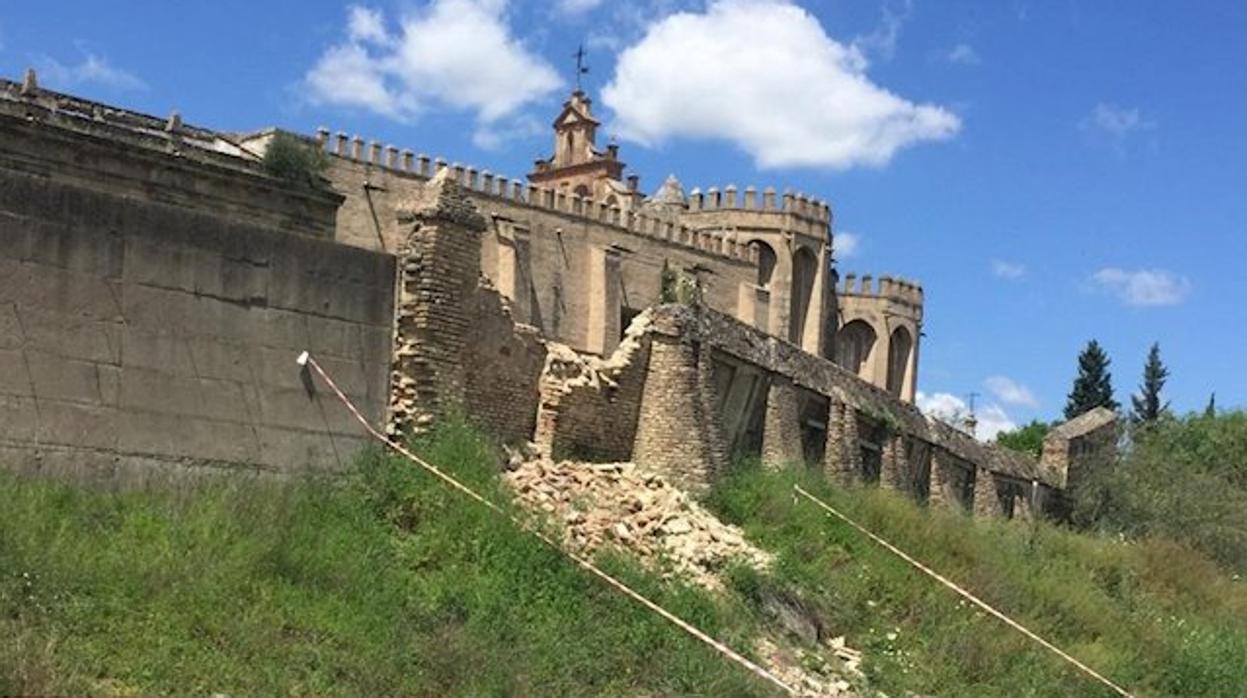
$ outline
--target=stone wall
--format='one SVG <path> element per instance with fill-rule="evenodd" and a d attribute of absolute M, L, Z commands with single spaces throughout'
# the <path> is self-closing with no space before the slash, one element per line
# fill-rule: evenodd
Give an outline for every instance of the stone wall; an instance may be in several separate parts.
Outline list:
<path fill-rule="evenodd" d="M 0 466 L 19 472 L 117 484 L 131 483 L 193 465 L 290 473 L 344 469 L 362 444 L 359 427 L 342 407 L 294 363 L 298 353 L 310 349 L 372 420 L 383 421 L 388 390 L 394 267 L 393 257 L 286 232 L 202 210 L 164 203 L 164 182 L 157 176 L 145 185 L 151 196 L 123 195 L 111 186 L 86 187 L 78 177 L 63 177 L 59 167 L 17 168 L 7 156 L 0 168 Z M 34 131 L 20 143 L 23 150 L 36 146 Z M 15 143 L 6 139 L 0 145 L 5 154 Z"/>
<path fill-rule="evenodd" d="M 536 326 L 546 338 L 607 357 L 620 341 L 626 315 L 632 315 L 659 301 L 663 266 L 700 271 L 706 302 L 723 312 L 736 316 L 743 290 L 755 292 L 756 272 L 751 250 L 716 233 L 691 229 L 671 220 L 612 209 L 513 182 L 506 186 L 491 176 L 488 189 L 481 175 L 443 164 L 443 169 L 482 213 L 485 225 L 479 238 L 480 271 L 510 303 L 515 322 Z M 396 222 L 398 207 L 428 183 L 430 176 L 357 159 L 333 156 L 326 176 L 346 199 L 337 216 L 337 239 L 351 245 L 394 252 L 404 243 L 405 233 Z M 523 189 L 517 196 L 512 185 Z"/>

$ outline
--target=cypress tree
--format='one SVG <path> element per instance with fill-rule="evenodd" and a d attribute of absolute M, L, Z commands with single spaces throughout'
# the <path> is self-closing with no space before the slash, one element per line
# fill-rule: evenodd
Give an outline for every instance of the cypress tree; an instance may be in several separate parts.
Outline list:
<path fill-rule="evenodd" d="M 1216 412 L 1215 391 L 1211 394 L 1204 413 L 1205 417 L 1211 418 L 1216 416 Z"/>
<path fill-rule="evenodd" d="M 1109 369 L 1110 360 L 1097 341 L 1092 339 L 1078 356 L 1078 373 L 1068 398 L 1064 413 L 1067 420 L 1078 416 L 1096 407 L 1102 406 L 1115 411 L 1119 408 L 1119 404 L 1114 398 Z"/>
<path fill-rule="evenodd" d="M 1168 403 L 1162 404 L 1160 394 L 1169 374 L 1168 370 L 1161 361 L 1158 343 L 1153 343 L 1148 353 L 1144 368 L 1143 377 L 1139 395 L 1131 397 L 1134 422 L 1141 424 L 1154 423 L 1168 407 Z"/>

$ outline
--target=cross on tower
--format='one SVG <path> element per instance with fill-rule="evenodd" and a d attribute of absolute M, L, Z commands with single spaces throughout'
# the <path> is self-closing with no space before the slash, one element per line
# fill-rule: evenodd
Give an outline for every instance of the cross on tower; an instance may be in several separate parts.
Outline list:
<path fill-rule="evenodd" d="M 576 60 L 576 88 L 578 92 L 581 91 L 581 76 L 589 73 L 589 68 L 585 61 L 586 55 L 583 45 L 579 45 L 577 51 L 573 56 Z"/>

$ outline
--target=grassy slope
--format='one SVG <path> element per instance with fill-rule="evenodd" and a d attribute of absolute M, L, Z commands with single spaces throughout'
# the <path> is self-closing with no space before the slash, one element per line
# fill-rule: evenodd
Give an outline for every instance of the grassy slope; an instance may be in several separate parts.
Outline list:
<path fill-rule="evenodd" d="M 342 484 L 227 483 L 170 493 L 100 494 L 57 485 L 0 480 L 0 693 L 176 694 L 635 695 L 767 695 L 765 688 L 703 647 L 580 572 L 552 550 L 404 464 L 373 456 Z M 878 491 L 837 491 L 810 477 L 802 484 L 1143 696 L 1247 694 L 1247 592 L 1200 556 L 1164 543 L 1128 545 L 1038 525 L 974 522 L 963 516 L 925 510 Z M 794 590 L 824 618 L 828 630 L 867 652 L 866 668 L 877 685 L 896 697 L 910 690 L 940 696 L 1109 695 L 1014 632 L 968 607 L 946 590 L 791 494 L 798 476 L 753 470 L 727 477 L 710 496 L 711 506 L 781 557 L 779 567 L 766 578 L 738 569 L 732 577 L 739 594 L 723 600 L 664 583 L 614 558 L 603 563 L 676 612 L 741 648 L 762 622 L 749 602 L 763 586 Z M 489 446 L 464 428 L 452 428 L 420 448 L 493 496 L 501 496 Z"/>
<path fill-rule="evenodd" d="M 1247 696 L 1247 584 L 1228 577 L 1204 557 L 1178 546 L 1155 541 L 1132 544 L 1077 534 L 1045 524 L 973 521 L 964 515 L 921 509 L 893 494 L 876 490 L 836 490 L 816 478 L 743 469 L 717 486 L 710 502 L 723 518 L 743 526 L 754 541 L 781 553 L 781 564 L 769 582 L 738 575 L 737 586 L 744 589 L 775 581 L 803 589 L 834 631 L 847 633 L 849 644 L 867 651 L 867 671 L 878 686 L 896 696 L 906 690 L 941 696 L 1029 696 L 1114 695 L 1011 629 L 983 613 L 807 501 L 794 499 L 792 485 L 797 482 L 882 536 L 1141 696 Z"/>
<path fill-rule="evenodd" d="M 770 695 L 746 673 L 568 564 L 560 555 L 407 465 L 373 457 L 345 484 L 228 483 L 171 494 L 104 494 L 0 478 L 0 695 L 22 694 L 443 695 Z M 611 568 L 691 621 L 736 640 L 749 631 L 747 612 L 683 587 L 664 585 L 616 560 Z M 498 486 L 487 447 L 468 431 L 453 428 L 423 450 L 488 491 Z"/>

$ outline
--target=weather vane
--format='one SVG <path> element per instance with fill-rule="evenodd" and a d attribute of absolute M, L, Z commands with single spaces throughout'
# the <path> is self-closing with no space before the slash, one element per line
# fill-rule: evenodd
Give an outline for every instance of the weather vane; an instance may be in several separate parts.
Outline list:
<path fill-rule="evenodd" d="M 586 55 L 582 43 L 576 53 L 572 55 L 576 60 L 576 88 L 578 92 L 581 91 L 581 80 L 582 76 L 589 73 L 589 68 L 585 61 Z"/>

